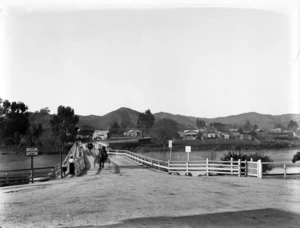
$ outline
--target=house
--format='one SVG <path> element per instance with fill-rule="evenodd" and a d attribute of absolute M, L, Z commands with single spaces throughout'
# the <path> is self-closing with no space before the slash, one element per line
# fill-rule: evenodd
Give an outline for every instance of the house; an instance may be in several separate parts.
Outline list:
<path fill-rule="evenodd" d="M 132 129 L 133 130 L 130 130 L 126 132 L 125 132 L 122 134 L 126 137 L 140 137 L 141 135 L 141 131 L 140 130 L 136 130 Z"/>
<path fill-rule="evenodd" d="M 183 135 L 183 139 L 196 139 L 199 132 L 199 130 L 184 130 Z"/>
<path fill-rule="evenodd" d="M 93 139 L 107 140 L 105 139 L 107 139 L 107 135 L 109 131 L 110 130 L 95 130 L 93 134 Z"/>
<path fill-rule="evenodd" d="M 280 128 L 276 128 L 274 129 L 270 129 L 269 132 L 274 133 L 281 133 L 282 131 L 282 129 Z"/>
<path fill-rule="evenodd" d="M 94 130 L 88 130 L 78 129 L 78 131 L 76 137 L 76 138 L 80 140 L 83 139 L 88 139 L 92 138 Z"/>
<path fill-rule="evenodd" d="M 230 135 L 227 133 L 221 133 L 221 135 L 222 139 L 229 140 L 230 139 Z"/>
<path fill-rule="evenodd" d="M 217 135 L 217 133 L 212 131 L 208 131 L 207 134 L 206 138 L 207 137 L 209 139 L 213 139 L 217 138 L 218 133 Z"/>
<path fill-rule="evenodd" d="M 244 133 L 242 134 L 240 134 L 240 139 L 243 140 L 252 140 L 252 136 L 250 134 Z"/>

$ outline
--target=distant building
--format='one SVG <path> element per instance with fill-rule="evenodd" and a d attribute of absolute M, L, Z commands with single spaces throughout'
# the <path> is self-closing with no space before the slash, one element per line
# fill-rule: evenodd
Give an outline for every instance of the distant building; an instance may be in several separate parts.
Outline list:
<path fill-rule="evenodd" d="M 230 135 L 227 133 L 222 133 L 221 135 L 222 139 L 229 140 L 230 139 Z"/>
<path fill-rule="evenodd" d="M 270 129 L 269 132 L 276 133 L 281 133 L 282 131 L 282 129 L 280 128 L 276 128 L 274 129 Z"/>
<path fill-rule="evenodd" d="M 126 137 L 140 137 L 141 135 L 141 131 L 140 130 L 136 130 L 132 129 L 133 130 L 130 130 L 126 132 L 125 132 L 122 134 Z"/>
<path fill-rule="evenodd" d="M 77 133 L 76 138 L 80 140 L 81 139 L 88 139 L 92 138 L 94 130 L 83 130 L 79 129 Z"/>
<path fill-rule="evenodd" d="M 196 139 L 199 132 L 199 130 L 184 130 L 183 135 L 183 137 L 181 138 L 186 139 Z"/>
<path fill-rule="evenodd" d="M 207 138 L 210 139 L 216 139 L 217 137 L 217 133 L 212 131 L 208 131 L 206 135 Z"/>
<path fill-rule="evenodd" d="M 107 140 L 105 139 L 107 139 L 107 135 L 109 131 L 110 130 L 95 130 L 93 134 L 93 139 Z"/>

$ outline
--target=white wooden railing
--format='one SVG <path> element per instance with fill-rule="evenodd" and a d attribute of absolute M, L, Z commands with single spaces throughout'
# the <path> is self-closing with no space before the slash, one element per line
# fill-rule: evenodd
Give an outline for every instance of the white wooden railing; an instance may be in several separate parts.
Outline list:
<path fill-rule="evenodd" d="M 242 161 L 240 160 L 234 162 L 232 158 L 230 161 L 213 161 L 208 159 L 200 161 L 163 161 L 156 159 L 150 158 L 146 156 L 138 154 L 125 150 L 110 150 L 109 153 L 110 155 L 121 156 L 125 156 L 130 159 L 138 163 L 163 171 L 170 173 L 200 174 L 204 174 L 208 176 L 212 174 L 216 174 L 244 176 L 255 176 L 262 179 L 262 174 L 261 161 L 253 162 Z"/>

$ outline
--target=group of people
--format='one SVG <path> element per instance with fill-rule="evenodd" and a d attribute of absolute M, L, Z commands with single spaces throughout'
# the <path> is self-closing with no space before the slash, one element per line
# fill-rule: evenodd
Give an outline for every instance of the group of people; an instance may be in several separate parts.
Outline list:
<path fill-rule="evenodd" d="M 110 164 L 110 160 L 105 146 L 102 146 L 104 147 L 98 149 L 98 152 L 95 154 L 94 167 L 97 162 L 99 165 L 99 169 L 104 168 L 104 163 L 108 161 Z M 65 161 L 63 167 L 62 167 L 64 175 L 66 174 L 67 170 L 70 172 L 67 172 L 71 175 L 75 175 L 75 161 L 73 156 L 71 155 L 68 161 L 69 162 Z M 69 164 L 69 167 L 66 166 Z"/>

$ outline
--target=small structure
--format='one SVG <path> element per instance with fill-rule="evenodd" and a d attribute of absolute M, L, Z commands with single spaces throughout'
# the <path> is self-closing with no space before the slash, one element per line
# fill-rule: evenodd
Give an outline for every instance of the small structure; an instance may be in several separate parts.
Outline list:
<path fill-rule="evenodd" d="M 93 134 L 93 140 L 96 139 L 105 140 L 107 139 L 107 135 L 109 131 L 110 130 L 95 130 Z"/>
<path fill-rule="evenodd" d="M 183 139 L 196 139 L 199 132 L 199 130 L 184 130 L 183 135 Z"/>
<path fill-rule="evenodd" d="M 126 137 L 140 137 L 141 135 L 141 131 L 140 130 L 136 130 L 132 129 L 133 130 L 130 130 L 126 132 L 125 132 L 122 134 Z"/>
<path fill-rule="evenodd" d="M 223 133 L 221 134 L 222 138 L 222 139 L 229 140 L 230 139 L 230 135 L 227 133 Z"/>

